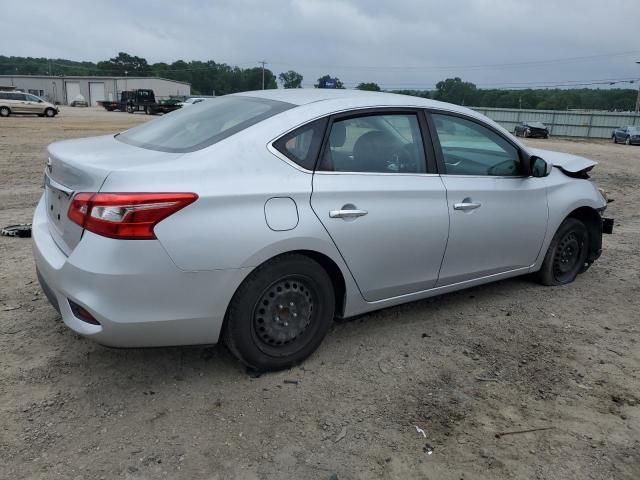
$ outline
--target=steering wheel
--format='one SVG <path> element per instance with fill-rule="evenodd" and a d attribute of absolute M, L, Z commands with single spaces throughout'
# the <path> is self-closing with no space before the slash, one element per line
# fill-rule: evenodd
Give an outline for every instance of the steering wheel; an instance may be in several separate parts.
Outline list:
<path fill-rule="evenodd" d="M 415 155 L 414 146 L 411 144 L 407 144 L 403 145 L 399 145 L 399 148 L 394 149 L 391 154 L 391 159 L 387 163 L 387 170 L 399 173 L 407 172 L 414 173 L 419 171 Z"/>

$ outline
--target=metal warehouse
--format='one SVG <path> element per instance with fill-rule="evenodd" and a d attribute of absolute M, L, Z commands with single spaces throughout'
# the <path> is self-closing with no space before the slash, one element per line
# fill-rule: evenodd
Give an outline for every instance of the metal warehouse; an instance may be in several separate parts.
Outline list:
<path fill-rule="evenodd" d="M 90 105 L 95 106 L 100 100 L 115 100 L 119 98 L 122 91 L 137 89 L 150 89 L 154 90 L 156 98 L 185 97 L 191 95 L 191 87 L 189 83 L 155 77 L 76 76 L 47 76 L 25 75 L 0 75 L 0 87 L 12 87 L 36 95 L 53 103 L 70 104 L 80 93 Z"/>

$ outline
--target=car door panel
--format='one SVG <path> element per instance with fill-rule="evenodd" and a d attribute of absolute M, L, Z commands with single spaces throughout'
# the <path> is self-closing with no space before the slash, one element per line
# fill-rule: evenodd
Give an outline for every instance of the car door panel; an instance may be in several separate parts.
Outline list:
<path fill-rule="evenodd" d="M 353 275 L 366 301 L 374 301 L 428 289 L 435 286 L 447 241 L 449 226 L 445 191 L 441 179 L 436 175 L 401 175 L 341 174 L 315 172 L 313 181 L 312 208 L 330 235 Z M 331 218 L 330 212 L 341 209 L 366 211 L 365 215 L 353 218 Z"/>
<path fill-rule="evenodd" d="M 447 190 L 449 213 L 451 218 L 449 239 L 438 283 L 441 286 L 530 266 L 535 262 L 545 237 L 548 213 L 545 178 L 470 177 L 466 176 L 443 175 L 442 179 Z M 480 204 L 477 208 L 466 210 L 454 208 L 461 203 Z"/>
<path fill-rule="evenodd" d="M 333 117 L 328 127 L 322 159 L 314 174 L 311 202 L 313 210 L 331 237 L 354 277 L 365 300 L 375 301 L 429 289 L 435 286 L 447 242 L 449 223 L 445 190 L 441 178 L 436 174 L 432 148 L 426 136 L 426 122 L 421 112 L 412 109 L 396 112 L 385 109 L 376 109 L 372 112 L 348 113 Z M 433 171 L 427 172 L 427 158 Z M 430 150 L 427 156 L 424 147 L 426 142 Z"/>
<path fill-rule="evenodd" d="M 546 234 L 548 214 L 546 182 L 544 178 L 535 178 L 524 175 L 519 147 L 490 126 L 478 120 L 464 115 L 433 111 L 429 118 L 430 129 L 438 160 L 438 167 L 446 190 L 450 223 L 449 238 L 438 281 L 438 287 L 528 267 L 535 263 Z"/>

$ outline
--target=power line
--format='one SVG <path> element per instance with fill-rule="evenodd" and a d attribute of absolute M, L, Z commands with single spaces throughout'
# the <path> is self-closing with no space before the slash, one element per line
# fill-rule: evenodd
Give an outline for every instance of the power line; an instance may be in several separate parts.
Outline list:
<path fill-rule="evenodd" d="M 330 68 L 350 69 L 393 70 L 414 70 L 471 69 L 515 67 L 561 63 L 594 60 L 606 57 L 615 57 L 628 56 L 640 54 L 640 50 L 633 50 L 635 51 L 617 52 L 586 56 L 572 57 L 530 61 L 507 63 L 460 65 L 434 65 L 412 66 L 397 66 L 381 65 L 375 66 L 361 65 L 357 66 L 353 65 L 348 65 L 296 64 L 285 62 L 272 61 L 271 64 L 276 65 L 295 66 L 309 68 Z"/>

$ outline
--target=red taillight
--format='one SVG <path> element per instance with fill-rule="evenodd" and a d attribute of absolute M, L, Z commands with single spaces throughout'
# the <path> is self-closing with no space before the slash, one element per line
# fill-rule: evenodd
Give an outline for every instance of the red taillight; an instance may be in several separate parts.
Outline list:
<path fill-rule="evenodd" d="M 111 238 L 124 239 L 156 239 L 153 228 L 159 222 L 179 210 L 194 202 L 199 197 L 194 193 L 77 193 L 69 205 L 68 216 L 73 222 L 94 233 Z"/>

